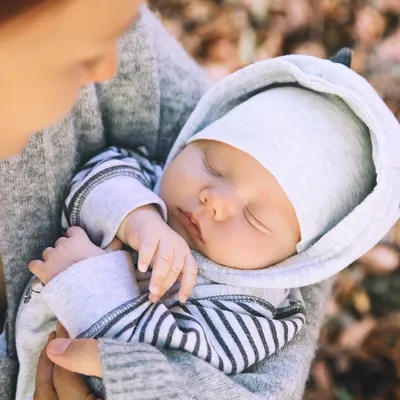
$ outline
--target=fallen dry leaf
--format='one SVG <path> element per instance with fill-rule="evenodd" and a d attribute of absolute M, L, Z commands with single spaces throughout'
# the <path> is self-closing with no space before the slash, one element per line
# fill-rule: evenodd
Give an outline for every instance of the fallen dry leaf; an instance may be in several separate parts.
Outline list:
<path fill-rule="evenodd" d="M 231 68 L 224 63 L 208 63 L 203 65 L 206 70 L 209 77 L 210 77 L 211 81 L 216 82 L 221 79 L 222 79 L 233 72 Z"/>
<path fill-rule="evenodd" d="M 336 299 L 336 298 L 331 297 L 333 298 L 328 299 L 328 300 L 325 306 L 325 313 L 326 317 L 332 317 L 338 314 L 341 310 L 341 309 Z"/>
<path fill-rule="evenodd" d="M 324 392 L 328 392 L 329 393 L 332 389 L 332 378 L 329 369 L 325 361 L 319 360 L 317 361 L 316 361 L 312 369 L 312 375 L 316 383 L 316 388 Z"/>
<path fill-rule="evenodd" d="M 370 6 L 364 6 L 364 7 L 356 11 L 356 16 L 355 27 L 354 31 L 355 37 L 362 44 L 369 47 L 375 44 L 379 39 L 382 35 L 386 26 L 385 20 L 383 16 L 377 9 Z"/>
<path fill-rule="evenodd" d="M 338 343 L 344 350 L 353 351 L 361 347 L 374 328 L 377 326 L 377 321 L 370 317 L 366 317 L 358 322 L 357 322 L 345 329 L 343 331 L 339 337 Z"/>
<path fill-rule="evenodd" d="M 353 294 L 352 298 L 354 307 L 356 311 L 357 311 L 362 315 L 369 313 L 371 309 L 371 305 L 370 300 L 368 295 L 363 288 L 358 288 Z"/>
<path fill-rule="evenodd" d="M 294 48 L 293 53 L 294 54 L 300 54 L 309 55 L 321 58 L 326 58 L 327 56 L 325 47 L 323 46 L 321 42 L 312 41 L 308 41 L 302 43 Z"/>
<path fill-rule="evenodd" d="M 229 40 L 224 38 L 219 38 L 221 39 L 216 39 L 210 42 L 207 47 L 206 53 L 206 58 L 211 62 L 218 62 L 223 63 L 221 62 L 229 63 L 233 60 L 236 60 L 238 57 L 238 49 L 233 42 Z"/>
<path fill-rule="evenodd" d="M 399 267 L 400 263 L 400 255 L 395 249 L 385 245 L 379 245 L 372 249 L 365 255 L 360 258 L 359 262 L 362 266 L 367 274 L 374 275 L 376 276 L 389 274 Z"/>
<path fill-rule="evenodd" d="M 374 0 L 374 6 L 382 12 L 387 12 L 395 14 L 400 15 L 400 1 L 398 0 Z"/>
<path fill-rule="evenodd" d="M 309 0 L 298 0 L 294 1 L 290 0 L 285 0 L 286 22 L 286 32 L 290 33 L 297 30 L 302 29 L 309 25 L 315 16 L 310 3 Z"/>
<path fill-rule="evenodd" d="M 374 51 L 374 59 L 375 63 L 371 68 L 379 68 L 379 62 L 384 63 L 389 63 L 398 64 L 400 61 L 400 28 L 393 32 L 391 36 L 386 38 L 380 42 L 377 46 Z"/>

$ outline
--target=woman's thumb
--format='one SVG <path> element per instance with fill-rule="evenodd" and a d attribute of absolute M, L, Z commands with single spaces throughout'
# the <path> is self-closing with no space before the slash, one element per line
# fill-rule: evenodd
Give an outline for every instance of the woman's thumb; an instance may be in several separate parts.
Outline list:
<path fill-rule="evenodd" d="M 52 362 L 70 371 L 90 376 L 102 377 L 102 367 L 100 359 L 100 353 L 97 340 L 93 339 L 54 339 L 47 345 L 47 356 Z"/>

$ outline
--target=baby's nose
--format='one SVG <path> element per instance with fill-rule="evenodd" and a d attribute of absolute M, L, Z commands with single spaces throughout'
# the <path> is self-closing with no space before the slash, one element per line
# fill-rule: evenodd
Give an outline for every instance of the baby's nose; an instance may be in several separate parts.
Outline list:
<path fill-rule="evenodd" d="M 220 189 L 212 189 L 208 190 L 204 193 L 202 198 L 202 202 L 207 208 L 207 210 L 215 221 L 223 221 L 228 219 L 237 213 L 240 207 L 240 202 L 237 196 L 233 190 L 218 188 Z"/>

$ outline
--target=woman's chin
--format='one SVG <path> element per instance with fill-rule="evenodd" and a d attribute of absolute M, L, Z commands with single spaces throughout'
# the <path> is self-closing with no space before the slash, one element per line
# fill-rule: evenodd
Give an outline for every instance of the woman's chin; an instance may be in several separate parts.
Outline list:
<path fill-rule="evenodd" d="M 30 137 L 31 136 L 28 136 L 22 140 L 16 141 L 9 141 L 5 140 L 4 143 L 0 140 L 0 160 L 5 160 L 10 158 L 16 155 L 22 151 L 27 145 L 29 141 Z"/>

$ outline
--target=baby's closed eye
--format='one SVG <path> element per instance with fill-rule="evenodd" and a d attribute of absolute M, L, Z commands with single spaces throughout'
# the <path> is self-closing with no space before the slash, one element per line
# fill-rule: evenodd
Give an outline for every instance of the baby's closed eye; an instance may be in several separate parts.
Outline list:
<path fill-rule="evenodd" d="M 244 207 L 244 215 L 249 224 L 257 230 L 261 232 L 261 233 L 268 234 L 268 235 L 272 234 L 272 230 L 263 223 L 250 211 L 248 207 Z"/>

